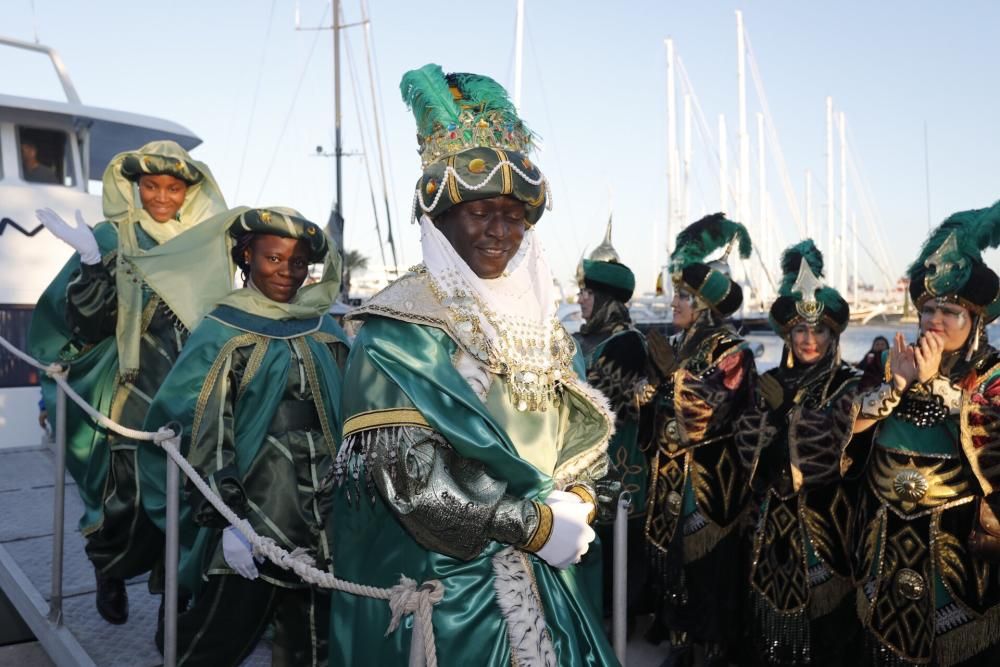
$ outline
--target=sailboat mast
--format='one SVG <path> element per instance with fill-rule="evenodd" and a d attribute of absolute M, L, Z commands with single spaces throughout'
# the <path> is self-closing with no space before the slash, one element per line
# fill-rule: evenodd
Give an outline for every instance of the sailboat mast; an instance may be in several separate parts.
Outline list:
<path fill-rule="evenodd" d="M 334 94 L 335 136 L 334 156 L 335 160 L 335 199 L 332 219 L 335 223 L 334 229 L 330 230 L 339 249 L 343 252 L 343 233 L 344 221 L 342 211 L 342 146 L 341 127 L 342 123 L 341 102 L 340 42 L 340 0 L 333 0 L 333 30 Z"/>
<path fill-rule="evenodd" d="M 671 249 L 676 208 L 678 174 L 677 175 L 675 154 L 677 150 L 676 125 L 676 106 L 674 56 L 674 48 L 672 38 L 665 39 L 667 63 L 667 181 L 668 189 L 667 212 L 667 233 L 668 255 Z"/>
<path fill-rule="evenodd" d="M 756 230 L 749 220 L 750 209 L 749 174 L 749 140 L 747 124 L 746 71 L 746 50 L 742 11 L 736 10 L 737 29 L 738 81 L 738 134 L 739 156 L 737 219 L 745 225 L 752 236 L 756 235 Z M 744 275 L 747 280 L 751 280 L 750 271 L 744 270 Z"/>
<path fill-rule="evenodd" d="M 758 223 L 760 232 L 758 238 L 764 241 L 760 259 L 766 265 L 771 265 L 770 256 L 770 239 L 773 235 L 767 233 L 767 202 L 768 198 L 765 153 L 765 143 L 764 118 L 763 113 L 756 113 L 758 140 L 758 178 L 759 204 Z M 761 303 L 766 305 L 770 300 L 765 280 L 758 281 L 760 288 Z"/>
<path fill-rule="evenodd" d="M 692 138 L 692 99 L 690 93 L 685 93 L 683 99 L 684 114 L 683 119 L 683 177 L 682 198 L 680 206 L 682 224 L 690 220 L 690 190 L 691 168 L 693 155 Z"/>
<path fill-rule="evenodd" d="M 720 212 L 728 213 L 729 196 L 728 195 L 728 155 L 727 128 L 724 114 L 719 114 L 718 120 L 718 124 L 720 167 L 719 175 L 720 197 Z"/>
<path fill-rule="evenodd" d="M 840 267 L 839 276 L 840 292 L 846 293 L 848 283 L 847 268 L 847 216 L 846 201 L 847 197 L 846 172 L 846 124 L 845 113 L 841 110 L 839 117 L 840 161 L 840 200 L 841 216 Z"/>
<path fill-rule="evenodd" d="M 514 104 L 516 108 L 520 109 L 521 102 L 523 59 L 524 10 L 524 0 L 517 0 L 516 7 L 515 50 L 514 79 Z"/>
<path fill-rule="evenodd" d="M 833 170 L 833 106 L 832 97 L 828 96 L 826 100 L 826 190 L 827 224 L 827 236 L 826 251 L 835 261 L 834 232 L 835 223 L 834 218 L 833 181 L 834 177 Z M 832 261 L 829 266 L 829 277 L 830 284 L 836 284 L 835 279 L 836 262 Z"/>

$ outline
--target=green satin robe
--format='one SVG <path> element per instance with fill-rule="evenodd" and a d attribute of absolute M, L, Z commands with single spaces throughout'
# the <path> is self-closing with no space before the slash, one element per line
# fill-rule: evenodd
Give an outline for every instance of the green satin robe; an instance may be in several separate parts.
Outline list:
<path fill-rule="evenodd" d="M 419 582 L 438 579 L 444 587 L 444 598 L 432 610 L 439 665 L 512 665 L 512 654 L 505 617 L 498 606 L 494 557 L 505 550 L 526 565 L 543 609 L 557 664 L 566 666 L 618 664 L 601 626 L 599 606 L 583 573 L 574 567 L 559 571 L 533 555 L 492 540 L 480 554 L 466 561 L 426 549 L 413 538 L 379 496 L 351 496 L 350 481 L 336 490 L 329 529 L 334 550 L 334 572 L 340 579 L 385 588 L 398 584 L 401 573 Z M 374 316 L 368 319 L 354 342 L 344 381 L 352 390 L 344 394 L 345 433 L 352 418 L 385 427 L 420 424 L 439 433 L 458 454 L 484 463 L 491 477 L 507 482 L 506 493 L 520 498 L 543 498 L 553 489 L 553 479 L 522 459 L 508 434 L 451 363 L 458 346 L 442 329 Z M 398 665 L 407 663 L 413 619 L 407 615 L 398 630 L 385 637 L 391 614 L 386 601 L 333 592 L 329 662 L 338 665 Z M 608 418 L 597 411 L 585 391 L 566 384 L 562 400 L 569 403 L 569 418 L 556 471 L 567 462 L 601 454 L 608 434 Z M 357 470 L 364 465 L 354 454 L 347 463 L 347 470 Z"/>
<path fill-rule="evenodd" d="M 142 397 L 153 394 L 176 356 L 177 342 L 170 317 L 158 318 L 154 328 L 152 311 L 144 321 L 145 327 L 140 349 L 142 367 L 148 371 L 135 381 L 139 392 L 126 390 L 118 377 L 118 355 L 114 332 L 116 294 L 114 276 L 118 244 L 117 227 L 104 221 L 93 228 L 105 268 L 82 269 L 78 253 L 73 255 L 42 295 L 33 316 L 29 336 L 29 354 L 45 362 L 66 362 L 70 364 L 69 383 L 88 403 L 125 426 L 141 428 L 148 402 Z M 124 440 L 99 426 L 71 401 L 67 401 L 66 428 L 67 469 L 75 481 L 85 507 L 79 526 L 82 532 L 88 534 L 99 528 L 103 519 L 105 487 L 108 476 L 110 458 L 109 443 Z M 77 310 L 86 312 L 88 323 L 77 329 L 68 320 L 67 290 L 82 270 L 92 271 L 91 289 L 75 303 Z M 51 420 L 55 419 L 56 383 L 43 375 L 42 390 Z M 141 248 L 147 249 L 157 244 L 138 229 Z M 143 294 L 143 307 L 148 309 L 153 293 L 146 287 Z M 105 270 L 106 277 L 96 275 Z"/>
<path fill-rule="evenodd" d="M 183 426 L 181 451 L 231 508 L 248 520 L 257 532 L 291 551 L 295 546 L 311 549 L 320 569 L 326 568 L 330 549 L 322 529 L 328 503 L 320 491 L 320 482 L 330 467 L 341 432 L 340 412 L 341 384 L 340 364 L 346 356 L 347 338 L 329 315 L 299 320 L 272 320 L 220 305 L 194 330 L 185 349 L 155 397 L 147 417 L 146 428 L 152 431 L 174 420 Z M 195 593 L 206 575 L 231 573 L 220 553 L 219 535 L 226 524 L 182 476 L 182 498 L 180 514 L 180 586 Z M 146 443 L 139 452 L 144 507 L 152 520 L 163 529 L 165 525 L 165 456 L 159 448 Z M 313 401 L 320 421 L 320 428 L 281 430 L 273 423 L 281 401 Z M 261 577 L 279 586 L 304 586 L 296 576 L 269 564 L 261 564 Z"/>

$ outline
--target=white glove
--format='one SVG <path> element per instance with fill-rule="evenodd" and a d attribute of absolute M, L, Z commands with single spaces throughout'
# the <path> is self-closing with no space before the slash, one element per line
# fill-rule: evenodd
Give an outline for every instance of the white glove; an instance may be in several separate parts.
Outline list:
<path fill-rule="evenodd" d="M 544 501 L 552 509 L 553 519 L 552 529 L 546 544 L 535 554 L 557 569 L 564 569 L 579 561 L 587 551 L 591 542 L 595 539 L 595 531 L 587 524 L 587 517 L 594 509 L 593 504 L 581 502 L 580 498 L 572 494 L 555 491 Z M 561 496 L 572 495 L 574 500 L 563 500 Z"/>
<path fill-rule="evenodd" d="M 258 572 L 250 544 L 246 537 L 234 527 L 230 526 L 224 529 L 222 538 L 223 554 L 225 560 L 230 567 L 243 577 L 252 580 L 258 578 Z"/>
<path fill-rule="evenodd" d="M 101 260 L 101 254 L 95 237 L 91 229 L 85 221 L 80 210 L 75 210 L 76 226 L 71 225 L 50 208 L 36 210 L 36 217 L 53 235 L 72 247 L 79 253 L 82 263 L 90 265 L 98 264 Z"/>

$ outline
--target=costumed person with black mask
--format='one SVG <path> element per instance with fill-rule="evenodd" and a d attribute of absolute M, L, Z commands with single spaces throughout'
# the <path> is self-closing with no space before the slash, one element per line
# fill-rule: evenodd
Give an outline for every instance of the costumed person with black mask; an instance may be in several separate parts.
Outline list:
<path fill-rule="evenodd" d="M 44 293 L 37 306 L 30 330 L 30 353 L 37 359 L 68 364 L 70 385 L 97 410 L 127 428 L 141 429 L 151 398 L 171 368 L 189 334 L 213 298 L 222 298 L 232 288 L 232 272 L 227 273 L 222 238 L 208 239 L 200 228 L 206 219 L 227 209 L 221 192 L 206 164 L 196 161 L 174 141 L 156 141 L 113 157 L 103 175 L 103 222 L 90 229 L 77 211 L 75 227 L 47 208 L 37 215 L 48 230 L 77 251 Z M 164 549 L 163 534 L 143 513 L 136 469 L 136 442 L 100 427 L 73 403 L 67 403 L 67 468 L 76 483 L 86 511 L 79 524 L 97 579 L 97 609 L 105 620 L 119 625 L 129 618 L 125 580 L 152 570 L 157 576 Z M 192 281 L 190 253 L 210 242 L 217 244 L 221 261 L 198 266 L 199 281 Z M 46 379 L 43 383 L 45 404 L 55 406 L 55 382 Z M 150 591 L 160 592 L 162 577 L 150 578 Z"/>
<path fill-rule="evenodd" d="M 338 455 L 331 538 L 336 576 L 354 583 L 387 588 L 400 584 L 401 574 L 438 592 L 430 620 L 439 665 L 611 665 L 617 662 L 602 628 L 598 590 L 591 590 L 576 566 L 596 535 L 589 524 L 596 513 L 593 481 L 605 476 L 614 418 L 601 394 L 584 383 L 582 357 L 556 317 L 557 294 L 535 227 L 549 200 L 547 180 L 527 155 L 533 139 L 499 83 L 477 74 L 447 74 L 434 64 L 404 74 L 400 92 L 416 116 L 423 168 L 415 194 L 415 214 L 420 216 L 423 262 L 348 316 L 364 320 L 345 370 L 344 442 Z M 332 598 L 331 662 L 335 664 L 398 665 L 406 663 L 412 645 L 425 646 L 426 637 L 408 617 L 402 625 L 384 601 L 334 591 Z"/>
<path fill-rule="evenodd" d="M 1000 314 L 1000 279 L 982 260 L 982 250 L 1000 245 L 1000 205 L 953 214 L 933 231 L 908 271 L 910 296 L 920 316 L 920 338 L 911 345 L 898 332 L 884 358 L 884 383 L 859 397 L 860 414 L 855 430 L 875 428 L 867 468 L 867 490 L 860 508 L 863 531 L 858 544 L 860 556 L 857 608 L 867 638 L 867 662 L 881 666 L 928 664 L 938 667 L 1000 664 L 1000 503 L 1000 355 L 987 341 L 986 326 Z"/>
<path fill-rule="evenodd" d="M 674 287 L 673 322 L 678 331 L 668 342 L 652 331 L 648 337 L 650 355 L 657 370 L 653 454 L 645 531 L 659 588 L 657 615 L 653 632 L 667 631 L 672 645 L 668 664 L 681 665 L 692 664 L 694 643 L 703 645 L 708 665 L 725 664 L 728 643 L 737 636 L 741 623 L 741 603 L 746 590 L 738 568 L 740 540 L 739 525 L 748 503 L 746 480 L 734 439 L 734 420 L 750 403 L 755 364 L 750 348 L 723 320 L 742 305 L 742 289 L 730 276 L 725 259 L 736 244 L 741 257 L 748 257 L 752 247 L 746 228 L 718 213 L 697 221 L 678 234 L 669 266 Z M 726 247 L 721 260 L 708 261 L 709 254 Z"/>
<path fill-rule="evenodd" d="M 635 286 L 634 274 L 621 260 L 611 241 L 611 222 L 609 218 L 605 239 L 578 268 L 579 300 L 584 324 L 575 336 L 586 360 L 588 383 L 604 394 L 616 416 L 615 433 L 608 448 L 609 464 L 608 476 L 598 483 L 601 494 L 616 498 L 620 491 L 627 491 L 632 498 L 628 516 L 627 607 L 630 620 L 637 613 L 645 596 L 647 563 L 643 533 L 649 471 L 646 449 L 640 439 L 640 410 L 653 397 L 646 379 L 647 358 L 645 338 L 632 324 L 627 304 L 632 297 Z M 595 528 L 601 540 L 603 563 L 603 595 L 605 616 L 610 614 L 612 580 L 614 515 L 600 515 Z"/>
<path fill-rule="evenodd" d="M 328 312 L 340 289 L 340 256 L 321 228 L 290 208 L 234 209 L 223 224 L 235 241 L 231 256 L 243 274 L 244 288 L 232 291 L 203 319 L 154 398 L 147 419 L 147 429 L 175 421 L 183 425 L 181 452 L 224 502 L 258 534 L 291 552 L 303 548 L 320 569 L 329 569 L 332 551 L 324 530 L 329 512 L 329 494 L 321 492 L 321 482 L 331 469 L 340 433 L 341 368 L 347 357 L 347 337 Z M 237 666 L 249 655 L 269 624 L 273 626 L 272 664 L 293 667 L 326 665 L 330 600 L 327 592 L 302 581 L 296 574 L 258 556 L 238 528 L 233 526 L 186 480 L 180 517 L 179 586 L 194 596 L 190 608 L 177 615 L 177 653 L 179 666 Z M 159 448 L 145 447 L 139 451 L 145 504 L 149 517 L 165 529 L 165 456 Z M 323 262 L 321 281 L 303 287 L 310 264 Z M 156 640 L 162 647 L 162 625 Z"/>
<path fill-rule="evenodd" d="M 769 315 L 770 326 L 784 342 L 781 364 L 758 377 L 759 402 L 736 419 L 737 441 L 749 474 L 756 514 L 749 577 L 749 586 L 754 626 L 750 632 L 760 660 L 767 665 L 812 665 L 838 667 L 852 663 L 859 628 L 854 613 L 852 555 L 856 500 L 855 485 L 843 480 L 850 461 L 845 452 L 853 434 L 860 372 L 841 360 L 839 340 L 849 321 L 849 305 L 835 289 L 822 283 L 823 257 L 810 239 L 788 248 L 781 257 L 782 281 Z"/>

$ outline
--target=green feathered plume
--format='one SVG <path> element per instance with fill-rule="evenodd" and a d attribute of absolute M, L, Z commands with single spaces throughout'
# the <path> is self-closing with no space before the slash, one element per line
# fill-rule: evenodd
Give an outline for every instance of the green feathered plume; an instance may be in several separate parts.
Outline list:
<path fill-rule="evenodd" d="M 779 288 L 779 294 L 785 296 L 791 296 L 793 286 L 797 279 L 801 263 L 805 259 L 813 274 L 818 278 L 822 278 L 824 265 L 823 255 L 812 239 L 806 239 L 789 247 L 782 253 L 781 262 L 782 279 Z"/>
<path fill-rule="evenodd" d="M 738 252 L 743 259 L 748 258 L 752 250 L 752 243 L 748 232 L 742 224 L 729 220 L 720 212 L 703 218 L 693 223 L 678 234 L 674 251 L 671 255 L 671 271 L 678 271 L 691 264 L 703 262 L 713 252 L 728 245 L 735 237 L 738 241 Z"/>
<path fill-rule="evenodd" d="M 447 127 L 451 124 L 458 124 L 460 109 L 451 92 L 448 81 L 441 67 L 435 64 L 428 64 L 420 68 L 408 72 L 401 78 L 400 89 L 403 100 L 414 113 L 417 123 L 419 135 L 425 136 L 434 132 L 436 126 Z"/>
<path fill-rule="evenodd" d="M 923 245 L 919 256 L 908 269 L 908 273 L 911 277 L 924 266 L 925 261 L 939 249 L 951 234 L 955 234 L 959 253 L 967 258 L 982 261 L 982 250 L 1000 246 L 1000 201 L 990 207 L 954 213 L 935 229 Z"/>

